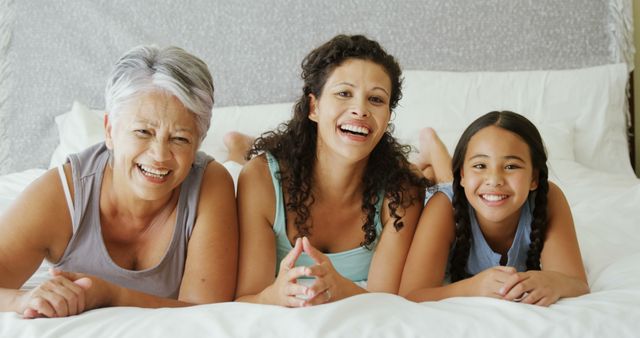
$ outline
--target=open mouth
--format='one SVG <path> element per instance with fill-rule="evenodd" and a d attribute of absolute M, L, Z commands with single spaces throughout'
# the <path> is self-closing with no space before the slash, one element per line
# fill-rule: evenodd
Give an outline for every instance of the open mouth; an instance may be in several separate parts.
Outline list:
<path fill-rule="evenodd" d="M 354 125 L 352 124 L 343 124 L 339 126 L 339 128 L 343 133 L 364 137 L 368 136 L 371 131 L 366 127 Z"/>
<path fill-rule="evenodd" d="M 496 194 L 482 194 L 479 196 L 485 200 L 491 202 L 498 202 L 508 198 L 508 195 Z"/>
<path fill-rule="evenodd" d="M 168 169 L 158 169 L 144 165 L 138 163 L 136 165 L 143 175 L 144 175 L 151 178 L 158 179 L 162 179 L 169 175 L 172 171 Z"/>

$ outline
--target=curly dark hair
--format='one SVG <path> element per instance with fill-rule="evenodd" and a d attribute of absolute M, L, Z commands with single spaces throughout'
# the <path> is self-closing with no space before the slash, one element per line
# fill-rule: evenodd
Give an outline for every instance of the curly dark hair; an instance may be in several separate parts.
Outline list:
<path fill-rule="evenodd" d="M 523 116 L 509 111 L 492 111 L 480 117 L 470 124 L 463 133 L 456 147 L 452 160 L 453 178 L 453 195 L 454 216 L 456 224 L 456 232 L 450 267 L 451 281 L 455 282 L 470 276 L 465 268 L 467 263 L 472 243 L 472 239 L 469 214 L 468 210 L 469 203 L 465 195 L 464 190 L 460 183 L 461 179 L 461 170 L 469 141 L 479 131 L 490 126 L 496 126 L 516 134 L 526 142 L 530 150 L 533 167 L 538 173 L 538 186 L 535 192 L 535 202 L 530 237 L 531 243 L 528 251 L 526 264 L 528 270 L 540 270 L 540 256 L 545 238 L 548 221 L 547 209 L 548 177 L 547 156 L 541 136 L 535 125 Z"/>
<path fill-rule="evenodd" d="M 317 135 L 317 124 L 308 118 L 310 110 L 310 93 L 317 98 L 321 96 L 325 83 L 332 72 L 346 60 L 357 59 L 371 61 L 383 67 L 390 79 L 392 88 L 389 105 L 391 112 L 401 98 L 402 72 L 394 57 L 388 54 L 377 42 L 360 35 L 338 35 L 309 53 L 302 62 L 303 92 L 293 107 L 293 117 L 287 122 L 282 124 L 275 130 L 264 133 L 255 140 L 247 155 L 247 159 L 264 152 L 270 152 L 280 163 L 279 177 L 283 185 L 286 211 L 296 213 L 294 224 L 297 230 L 296 237 L 308 236 L 311 232 L 310 207 L 315 201 L 313 191 L 313 171 L 316 159 Z M 379 201 L 379 194 L 382 190 L 390 201 L 389 206 L 395 229 L 399 230 L 404 226 L 397 208 L 404 208 L 421 201 L 420 196 L 409 196 L 410 187 L 418 186 L 422 192 L 429 183 L 426 179 L 415 172 L 407 159 L 411 147 L 399 144 L 391 134 L 394 127 L 390 124 L 380 141 L 374 148 L 369 157 L 362 180 L 362 210 L 366 216 L 362 227 L 364 238 L 360 245 L 369 248 L 376 239 L 375 223 L 376 205 Z"/>

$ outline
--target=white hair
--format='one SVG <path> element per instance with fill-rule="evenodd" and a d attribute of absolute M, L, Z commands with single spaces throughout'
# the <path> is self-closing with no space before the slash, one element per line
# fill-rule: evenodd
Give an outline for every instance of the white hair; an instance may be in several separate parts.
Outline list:
<path fill-rule="evenodd" d="M 164 91 L 174 96 L 190 111 L 194 114 L 199 140 L 198 144 L 204 139 L 209 128 L 214 100 L 214 90 L 212 78 L 207 66 L 202 60 L 178 47 L 169 47 L 161 49 L 153 46 L 138 46 L 125 53 L 116 63 L 109 77 L 105 92 L 106 108 L 112 123 L 116 123 L 119 114 L 124 105 L 143 94 L 155 91 Z"/>

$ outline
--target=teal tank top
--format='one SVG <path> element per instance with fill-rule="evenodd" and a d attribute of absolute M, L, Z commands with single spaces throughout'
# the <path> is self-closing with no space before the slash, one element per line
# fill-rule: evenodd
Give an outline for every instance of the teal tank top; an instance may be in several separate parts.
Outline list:
<path fill-rule="evenodd" d="M 384 192 L 379 192 L 379 201 L 376 206 L 376 216 L 374 221 L 377 235 L 371 250 L 361 247 L 337 253 L 328 253 L 326 255 L 331 261 L 336 271 L 346 278 L 356 282 L 367 281 L 370 264 L 379 238 L 382 231 L 382 227 L 380 217 L 380 212 L 384 196 Z M 286 217 L 282 187 L 279 177 L 279 166 L 278 162 L 274 156 L 267 152 L 266 155 L 274 187 L 276 200 L 276 212 L 273 226 L 273 230 L 275 234 L 277 259 L 276 274 L 280 263 L 292 248 L 286 232 Z M 310 266 L 315 264 L 314 260 L 303 252 L 294 266 Z"/>

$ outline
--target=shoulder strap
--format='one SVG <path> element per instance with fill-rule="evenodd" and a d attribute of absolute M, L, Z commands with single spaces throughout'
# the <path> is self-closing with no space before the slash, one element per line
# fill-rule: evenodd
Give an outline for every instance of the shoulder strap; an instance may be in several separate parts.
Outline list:
<path fill-rule="evenodd" d="M 61 181 L 69 211 L 71 217 L 73 218 L 74 212 L 74 207 L 67 181 L 66 175 L 64 171 L 63 165 L 59 165 L 61 166 L 58 166 L 58 171 Z"/>

